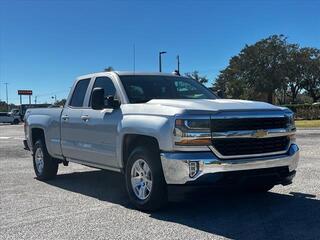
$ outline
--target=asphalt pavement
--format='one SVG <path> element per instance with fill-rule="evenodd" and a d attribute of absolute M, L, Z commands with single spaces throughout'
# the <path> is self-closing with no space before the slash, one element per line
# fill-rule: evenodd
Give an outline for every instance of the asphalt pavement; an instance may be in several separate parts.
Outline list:
<path fill-rule="evenodd" d="M 297 139 L 301 149 L 301 158 L 294 183 L 288 186 L 277 186 L 267 193 L 261 194 L 246 194 L 227 192 L 194 193 L 178 200 L 173 198 L 165 209 L 152 213 L 145 213 L 132 209 L 127 196 L 122 175 L 108 171 L 98 170 L 72 163 L 67 167 L 61 165 L 57 176 L 53 181 L 42 182 L 35 179 L 30 152 L 23 150 L 22 142 L 23 138 L 23 125 L 0 125 L 0 239 L 157 239 L 285 239 L 320 239 L 320 129 L 307 130 L 309 129 L 298 130 Z M 175 192 L 170 192 L 171 196 L 175 196 Z"/>

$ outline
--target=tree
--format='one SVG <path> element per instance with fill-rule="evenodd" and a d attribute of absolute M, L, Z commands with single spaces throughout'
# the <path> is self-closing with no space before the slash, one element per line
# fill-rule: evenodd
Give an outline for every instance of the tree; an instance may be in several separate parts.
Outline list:
<path fill-rule="evenodd" d="M 303 48 L 302 47 L 301 52 L 303 59 L 303 84 L 304 88 L 308 94 L 313 100 L 313 102 L 317 102 L 320 98 L 320 50 L 315 48 Z"/>
<path fill-rule="evenodd" d="M 111 66 L 109 66 L 103 70 L 106 72 L 114 71 L 114 68 Z"/>
<path fill-rule="evenodd" d="M 60 106 L 63 107 L 65 105 L 66 101 L 66 99 L 60 99 L 62 100 L 58 100 L 52 105 L 56 106 Z"/>
<path fill-rule="evenodd" d="M 285 102 L 285 95 L 289 96 L 291 100 L 291 103 L 296 103 L 296 100 L 298 95 L 302 89 L 303 88 L 304 68 L 304 57 L 302 53 L 299 48 L 299 46 L 295 44 L 290 44 L 292 45 L 288 45 L 288 51 L 286 65 L 286 71 L 285 82 L 283 82 L 283 84 L 281 88 L 282 89 L 284 93 L 284 97 L 283 101 Z"/>
<path fill-rule="evenodd" d="M 286 71 L 285 65 L 287 58 L 287 49 L 288 45 L 286 39 L 283 35 L 274 35 L 259 41 L 253 45 L 246 45 L 239 54 L 231 59 L 227 68 L 221 71 L 215 83 L 214 88 L 224 83 L 227 91 L 233 95 L 236 89 L 237 95 L 244 96 L 250 99 L 266 95 L 266 100 L 271 103 L 273 102 L 273 97 L 275 90 L 281 87 L 285 81 Z"/>
<path fill-rule="evenodd" d="M 238 98 L 247 99 L 248 97 L 247 84 L 246 82 L 241 80 L 242 79 L 238 77 L 238 73 L 242 70 L 240 70 L 239 58 L 240 57 L 236 56 L 230 59 L 229 63 L 229 67 L 221 71 L 219 76 L 215 83 L 213 85 L 213 90 L 216 92 L 222 91 L 223 92 L 225 97 L 234 98 Z"/>
<path fill-rule="evenodd" d="M 231 58 L 227 67 L 220 72 L 213 86 L 214 91 L 222 90 L 227 97 L 236 98 L 262 100 L 266 100 L 272 104 L 274 96 L 279 104 L 290 103 L 303 102 L 303 99 L 307 99 L 306 93 L 312 98 L 314 102 L 320 100 L 320 50 L 315 48 L 302 48 L 297 44 L 289 44 L 283 35 L 274 35 L 263 39 L 252 45 L 247 45 L 241 50 L 239 54 Z"/>
<path fill-rule="evenodd" d="M 4 101 L 0 101 L 0 112 L 6 112 L 7 110 L 7 103 Z"/>
<path fill-rule="evenodd" d="M 203 84 L 207 83 L 208 82 L 208 78 L 205 76 L 201 76 L 199 75 L 199 71 L 195 71 L 197 70 L 194 71 L 190 73 L 185 73 L 185 77 L 186 76 L 195 80 Z"/>

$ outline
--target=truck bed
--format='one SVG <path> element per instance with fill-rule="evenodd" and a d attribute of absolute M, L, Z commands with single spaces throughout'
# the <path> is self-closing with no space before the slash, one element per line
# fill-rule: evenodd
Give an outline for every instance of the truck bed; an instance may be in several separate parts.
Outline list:
<path fill-rule="evenodd" d="M 43 129 L 45 134 L 45 139 L 47 148 L 50 155 L 54 157 L 60 158 L 62 157 L 61 144 L 61 127 L 60 129 L 61 121 L 61 115 L 64 108 L 37 108 L 33 109 L 28 109 L 25 116 L 25 120 L 29 127 L 25 128 L 28 130 L 33 128 L 31 127 L 38 127 Z M 26 139 L 28 139 L 29 132 L 27 130 L 26 135 Z"/>

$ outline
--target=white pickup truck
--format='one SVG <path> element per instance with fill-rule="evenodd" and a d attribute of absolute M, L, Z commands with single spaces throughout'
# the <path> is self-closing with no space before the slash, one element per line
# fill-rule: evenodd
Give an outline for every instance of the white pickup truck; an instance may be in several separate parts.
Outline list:
<path fill-rule="evenodd" d="M 293 113 L 288 109 L 261 102 L 238 100 L 220 99 L 212 92 L 196 81 L 185 77 L 167 74 L 154 73 L 103 72 L 78 77 L 72 88 L 64 108 L 38 109 L 29 109 L 25 116 L 25 148 L 32 151 L 35 174 L 39 180 L 48 180 L 56 176 L 60 162 L 67 166 L 69 161 L 97 168 L 121 172 L 125 175 L 128 194 L 135 207 L 142 210 L 154 210 L 164 205 L 167 200 L 167 185 L 214 186 L 232 186 L 254 191 L 267 191 L 277 184 L 287 185 L 292 182 L 299 159 L 299 149 L 295 142 L 295 127 Z"/>

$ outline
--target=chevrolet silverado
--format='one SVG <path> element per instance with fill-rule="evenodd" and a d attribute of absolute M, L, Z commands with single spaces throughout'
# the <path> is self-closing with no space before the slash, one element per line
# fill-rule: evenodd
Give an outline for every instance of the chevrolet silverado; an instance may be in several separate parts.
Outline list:
<path fill-rule="evenodd" d="M 158 209 L 166 203 L 168 185 L 240 186 L 251 191 L 267 191 L 277 184 L 287 185 L 292 182 L 299 159 L 299 149 L 295 142 L 295 127 L 293 114 L 289 109 L 261 102 L 240 100 L 221 99 L 197 81 L 186 77 L 160 73 L 102 72 L 79 77 L 74 84 L 63 108 L 28 109 L 25 116 L 25 134 L 24 147 L 32 152 L 34 169 L 36 175 L 39 180 L 48 180 L 55 177 L 60 163 L 67 165 L 69 161 L 100 169 L 106 169 L 123 173 L 125 177 L 128 196 L 136 208 L 143 210 L 151 210 Z"/>

